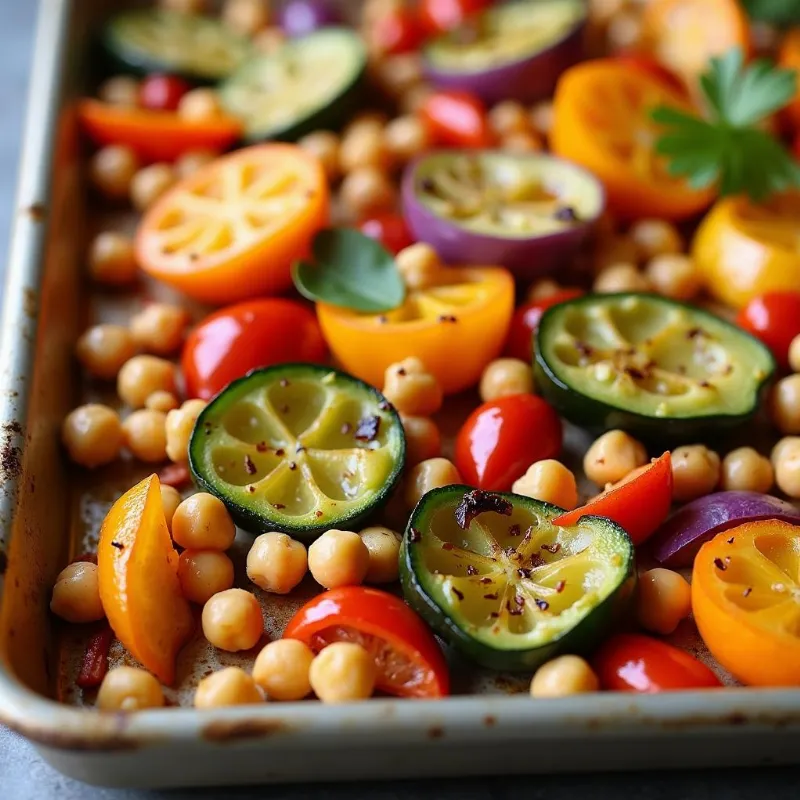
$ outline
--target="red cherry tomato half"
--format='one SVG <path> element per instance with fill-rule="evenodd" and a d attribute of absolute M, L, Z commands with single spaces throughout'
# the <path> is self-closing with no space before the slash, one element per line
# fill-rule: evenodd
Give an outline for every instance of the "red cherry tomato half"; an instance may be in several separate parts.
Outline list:
<path fill-rule="evenodd" d="M 461 25 L 468 17 L 481 11 L 491 5 L 491 0 L 421 0 L 418 11 L 422 25 L 426 32 L 433 35 L 448 31 Z"/>
<path fill-rule="evenodd" d="M 449 676 L 446 661 L 433 635 L 422 620 L 398 597 L 373 588 L 353 586 L 333 589 L 315 597 L 303 606 L 289 622 L 282 637 L 303 640 L 313 651 L 318 652 L 331 643 L 345 641 L 359 643 L 373 654 L 378 669 L 377 688 L 392 695 L 403 697 L 432 698 L 446 696 L 449 692 Z"/>
<path fill-rule="evenodd" d="M 534 395 L 521 394 L 502 398 L 481 405 L 470 416 L 459 431 L 456 442 L 455 464 L 466 484 L 490 491 L 509 491 L 514 481 L 523 475 L 531 464 L 537 461 L 557 457 L 562 445 L 562 425 L 557 413 L 547 402 Z"/>
<path fill-rule="evenodd" d="M 413 240 L 403 216 L 392 213 L 388 213 L 363 220 L 359 225 L 359 230 L 365 235 L 380 242 L 389 252 L 396 254 L 412 244 Z"/>
<path fill-rule="evenodd" d="M 643 693 L 654 693 L 673 690 L 721 687 L 721 682 L 709 668 L 686 652 L 664 642 L 647 636 L 635 634 L 619 634 L 608 640 L 597 652 L 592 661 L 602 689 Z"/>
<path fill-rule="evenodd" d="M 505 349 L 506 355 L 528 362 L 532 360 L 532 337 L 538 327 L 541 317 L 546 310 L 555 305 L 581 296 L 583 291 L 576 288 L 569 288 L 557 292 L 553 295 L 519 307 L 513 316 Z"/>
<path fill-rule="evenodd" d="M 684 95 L 686 94 L 686 86 L 675 74 L 655 59 L 645 54 L 634 52 L 621 52 L 616 55 L 615 59 L 623 62 L 633 68 L 641 71 L 659 80 L 673 89 Z"/>
<path fill-rule="evenodd" d="M 471 148 L 482 148 L 492 146 L 494 137 L 490 129 L 486 109 L 480 99 L 467 91 L 454 91 L 434 92 L 425 100 L 419 112 L 421 118 L 426 122 L 436 141 L 440 144 L 449 146 Z"/>
<path fill-rule="evenodd" d="M 772 292 L 753 298 L 740 312 L 737 318 L 738 325 L 759 339 L 771 349 L 776 359 L 784 368 L 788 366 L 788 353 L 791 342 L 800 332 L 800 292 Z"/>
<path fill-rule="evenodd" d="M 158 74 L 154 74 L 145 78 L 140 85 L 139 96 L 140 105 L 148 110 L 171 111 L 176 110 L 182 97 L 192 88 L 185 80 L 175 76 Z"/>
<path fill-rule="evenodd" d="M 384 15 L 377 19 L 371 32 L 371 37 L 380 52 L 389 55 L 411 52 L 418 48 L 424 36 L 420 23 L 416 15 L 409 9 L 401 9 Z"/>
<path fill-rule="evenodd" d="M 282 363 L 297 362 L 325 363 L 327 349 L 315 315 L 310 309 L 294 301 L 282 299 L 262 299 L 242 303 L 222 309 L 206 318 L 188 337 L 182 354 L 182 367 L 188 396 L 208 400 L 230 383 L 253 369 Z"/>

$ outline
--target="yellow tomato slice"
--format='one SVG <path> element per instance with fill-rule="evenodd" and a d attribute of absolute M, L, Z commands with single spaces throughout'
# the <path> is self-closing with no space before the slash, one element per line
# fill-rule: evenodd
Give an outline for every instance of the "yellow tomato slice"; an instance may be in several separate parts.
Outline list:
<path fill-rule="evenodd" d="M 738 679 L 749 685 L 766 686 L 800 685 L 800 528 L 787 522 L 768 520 L 748 523 L 719 534 L 701 548 L 695 560 L 692 581 L 692 600 L 694 617 L 701 635 L 714 657 Z"/>
<path fill-rule="evenodd" d="M 382 387 L 386 368 L 391 364 L 412 356 L 417 356 L 438 379 L 446 393 L 458 392 L 477 383 L 485 366 L 501 352 L 513 312 L 514 285 L 511 273 L 500 267 L 454 267 L 444 269 L 439 285 L 409 293 L 402 307 L 384 314 L 364 314 L 322 303 L 317 305 L 318 317 L 325 337 L 333 353 L 345 370 L 378 388 Z"/>
<path fill-rule="evenodd" d="M 243 149 L 218 159 L 178 184 L 155 203 L 141 221 L 136 238 L 137 257 L 142 268 L 150 275 L 201 301 L 216 304 L 231 303 L 259 295 L 279 293 L 291 286 L 291 264 L 307 252 L 314 234 L 327 223 L 329 199 L 327 183 L 321 163 L 296 146 L 287 144 L 265 144 Z"/>

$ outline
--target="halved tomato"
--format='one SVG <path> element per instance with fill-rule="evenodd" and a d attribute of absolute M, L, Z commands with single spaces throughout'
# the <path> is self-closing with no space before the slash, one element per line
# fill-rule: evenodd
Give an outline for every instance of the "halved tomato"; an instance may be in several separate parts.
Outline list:
<path fill-rule="evenodd" d="M 449 677 L 446 661 L 433 635 L 422 620 L 398 597 L 373 588 L 354 586 L 334 589 L 317 596 L 304 605 L 289 622 L 282 637 L 302 640 L 316 653 L 333 642 L 355 642 L 366 648 L 374 657 L 378 672 L 376 685 L 379 690 L 399 697 L 434 698 L 446 696 L 449 692 Z"/>

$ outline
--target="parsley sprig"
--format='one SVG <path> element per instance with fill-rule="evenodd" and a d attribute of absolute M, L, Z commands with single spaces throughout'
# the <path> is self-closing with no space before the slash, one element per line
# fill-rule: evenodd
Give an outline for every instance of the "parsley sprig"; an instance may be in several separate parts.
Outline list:
<path fill-rule="evenodd" d="M 651 116 L 667 130 L 656 143 L 656 151 L 667 158 L 670 175 L 687 177 L 690 186 L 699 189 L 717 183 L 721 195 L 745 193 L 757 202 L 773 193 L 800 185 L 800 166 L 777 138 L 756 126 L 763 120 L 786 105 L 796 94 L 796 76 L 794 71 L 779 68 L 762 59 L 745 66 L 741 49 L 735 48 L 721 56 L 711 59 L 708 70 L 700 79 L 700 86 L 707 109 L 707 120 L 671 107 L 658 107 Z"/>

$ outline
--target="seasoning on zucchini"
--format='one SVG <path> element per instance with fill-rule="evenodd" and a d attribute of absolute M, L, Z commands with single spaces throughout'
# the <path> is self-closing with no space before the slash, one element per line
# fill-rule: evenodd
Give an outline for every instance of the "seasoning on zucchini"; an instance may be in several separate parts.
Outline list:
<path fill-rule="evenodd" d="M 635 582 L 633 543 L 621 527 L 606 518 L 585 516 L 574 526 L 561 528 L 551 521 L 564 512 L 556 506 L 509 493 L 489 493 L 463 486 L 449 486 L 426 493 L 416 507 L 406 530 L 400 553 L 401 582 L 406 600 L 440 636 L 476 663 L 492 669 L 530 670 L 561 653 L 585 653 L 606 635 L 628 605 Z"/>
<path fill-rule="evenodd" d="M 198 82 L 215 82 L 227 77 L 249 56 L 252 47 L 247 40 L 235 34 L 217 20 L 208 17 L 156 9 L 140 9 L 120 13 L 114 16 L 105 27 L 103 34 L 103 45 L 112 58 L 128 69 L 142 74 L 154 72 L 176 74 Z"/>
<path fill-rule="evenodd" d="M 327 529 L 353 525 L 386 502 L 400 477 L 405 457 L 405 437 L 397 412 L 376 389 L 350 376 L 326 367 L 304 364 L 286 364 L 257 370 L 234 382 L 213 399 L 198 418 L 189 446 L 190 467 L 198 486 L 222 499 L 240 528 L 253 532 L 279 530 L 309 541 Z"/>
<path fill-rule="evenodd" d="M 220 100 L 227 111 L 244 122 L 246 138 L 251 141 L 270 139 L 294 140 L 314 130 L 337 128 L 356 109 L 367 59 L 365 47 L 356 32 L 343 28 L 326 28 L 286 43 L 274 53 L 256 57 L 248 61 L 220 87 Z"/>
<path fill-rule="evenodd" d="M 641 436 L 658 440 L 668 439 L 672 444 L 702 439 L 745 422 L 757 412 L 760 398 L 776 368 L 772 354 L 762 343 L 739 328 L 704 310 L 654 295 L 633 293 L 612 295 L 591 295 L 554 306 L 543 314 L 535 339 L 535 376 L 542 395 L 567 419 L 585 428 L 597 430 L 621 428 Z"/>

